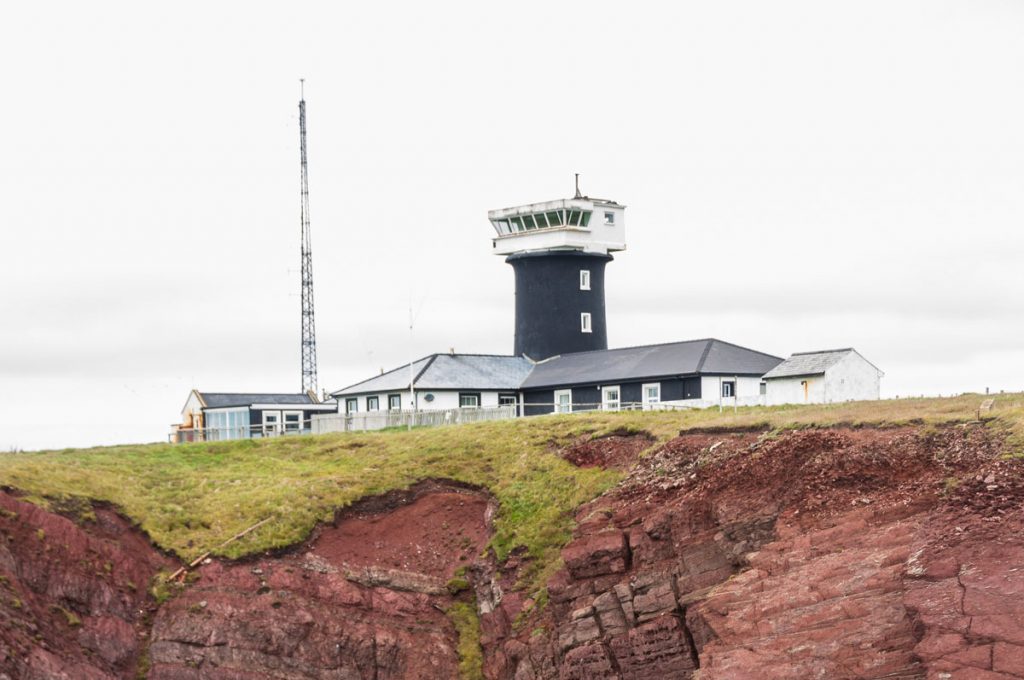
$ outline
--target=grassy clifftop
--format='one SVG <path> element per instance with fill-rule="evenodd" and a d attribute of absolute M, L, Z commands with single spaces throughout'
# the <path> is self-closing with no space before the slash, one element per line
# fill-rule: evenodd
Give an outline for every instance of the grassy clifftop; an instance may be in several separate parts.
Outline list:
<path fill-rule="evenodd" d="M 684 429 L 703 427 L 751 427 L 787 428 L 841 424 L 881 425 L 914 422 L 934 424 L 975 420 L 983 397 L 972 395 L 946 399 L 911 399 L 826 406 L 743 408 L 733 411 L 644 412 L 576 414 L 398 432 L 356 433 L 182 445 L 157 444 L 0 455 L 0 484 L 24 491 L 30 499 L 46 505 L 62 498 L 86 498 L 113 503 L 146 530 L 156 543 L 187 560 L 262 520 L 270 520 L 222 551 L 228 558 L 300 542 L 318 521 L 330 520 L 335 510 L 360 498 L 408 486 L 427 477 L 451 479 L 487 488 L 500 503 L 492 546 L 501 558 L 516 546 L 525 546 L 540 568 L 554 563 L 572 528 L 572 509 L 615 485 L 622 473 L 611 470 L 577 468 L 557 456 L 557 449 L 582 437 L 621 431 L 645 431 L 662 443 Z M 1024 450 L 1024 394 L 997 395 L 989 426 L 1005 429 L 1012 451 Z"/>

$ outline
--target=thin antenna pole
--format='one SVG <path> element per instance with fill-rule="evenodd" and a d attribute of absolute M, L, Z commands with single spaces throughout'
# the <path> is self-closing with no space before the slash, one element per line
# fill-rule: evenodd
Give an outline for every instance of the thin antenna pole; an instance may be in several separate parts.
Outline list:
<path fill-rule="evenodd" d="M 579 186 L 579 178 L 580 174 L 575 172 L 575 198 L 578 199 L 582 198 Z"/>
<path fill-rule="evenodd" d="M 304 79 L 300 79 L 300 93 L 299 112 L 300 123 L 301 205 L 300 209 L 301 239 L 300 255 L 301 259 L 301 348 L 302 390 L 317 393 L 317 363 L 316 350 L 311 240 L 306 135 L 306 112 L 304 96 Z"/>
<path fill-rule="evenodd" d="M 416 410 L 414 383 L 415 375 L 414 377 L 413 356 L 413 332 L 414 320 L 412 299 L 412 295 L 410 292 L 409 313 L 409 371 L 410 387 L 409 385 L 410 407 L 411 411 L 407 426 L 407 430 L 411 430 L 412 426 L 412 422 L 415 416 Z"/>

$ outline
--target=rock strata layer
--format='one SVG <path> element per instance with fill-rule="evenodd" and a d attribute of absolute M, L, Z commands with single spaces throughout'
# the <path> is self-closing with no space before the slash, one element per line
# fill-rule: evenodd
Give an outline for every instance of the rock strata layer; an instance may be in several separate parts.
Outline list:
<path fill-rule="evenodd" d="M 575 465 L 611 465 L 630 472 L 617 488 L 578 509 L 576 530 L 544 592 L 523 592 L 521 584 L 532 565 L 521 550 L 499 564 L 484 552 L 494 503 L 481 492 L 433 482 L 358 503 L 293 550 L 236 562 L 210 560 L 194 573 L 187 588 L 158 607 L 146 591 L 156 573 L 176 566 L 111 509 L 88 506 L 47 511 L 0 492 L 0 680 L 151 678 L 159 680 L 343 678 L 365 680 L 457 678 L 459 638 L 448 613 L 464 573 L 479 614 L 484 676 L 493 680 L 698 680 L 797 679 L 1024 680 L 1024 462 L 1003 455 L 1000 439 L 981 425 L 922 430 L 913 428 L 808 430 L 771 436 L 756 432 L 683 434 L 643 459 L 638 456 L 651 440 L 625 435 L 579 442 L 563 453 Z"/>
<path fill-rule="evenodd" d="M 911 429 L 804 431 L 769 439 L 754 433 L 685 435 L 638 463 L 622 486 L 579 510 L 577 534 L 563 552 L 564 568 L 548 583 L 549 606 L 538 616 L 521 612 L 523 599 L 492 603 L 483 620 L 490 678 L 525 680 L 696 678 L 701 680 L 792 679 L 851 679 L 1005 680 L 1024 677 L 1024 483 L 1020 461 L 999 459 L 999 446 L 983 428 L 966 426 L 922 434 Z M 491 578 L 510 580 L 498 570 Z"/>

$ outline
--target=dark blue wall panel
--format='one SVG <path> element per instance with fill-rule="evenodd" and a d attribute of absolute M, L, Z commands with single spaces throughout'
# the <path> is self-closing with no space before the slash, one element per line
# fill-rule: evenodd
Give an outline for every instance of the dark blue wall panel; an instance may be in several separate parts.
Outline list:
<path fill-rule="evenodd" d="M 515 275 L 515 332 L 514 353 L 518 356 L 524 354 L 537 361 L 561 354 L 602 349 L 607 349 L 607 330 L 605 310 L 604 275 L 605 265 L 613 258 L 609 255 L 589 254 L 577 252 L 549 252 L 511 255 L 505 260 L 514 267 Z M 581 333 L 581 315 L 584 311 L 591 314 L 591 333 Z M 580 290 L 580 270 L 590 271 L 590 290 Z"/>

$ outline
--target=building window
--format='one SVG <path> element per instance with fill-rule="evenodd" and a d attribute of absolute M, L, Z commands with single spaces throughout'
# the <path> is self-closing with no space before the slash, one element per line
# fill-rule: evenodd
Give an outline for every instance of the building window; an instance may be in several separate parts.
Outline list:
<path fill-rule="evenodd" d="M 653 383 L 649 384 L 644 384 L 642 387 L 643 402 L 645 407 L 652 404 L 660 403 L 660 383 Z"/>
<path fill-rule="evenodd" d="M 580 270 L 580 290 L 591 290 L 590 279 L 590 270 Z"/>
<path fill-rule="evenodd" d="M 759 394 L 763 396 L 766 395 L 767 390 L 767 386 L 766 382 L 762 381 L 759 385 Z"/>
<path fill-rule="evenodd" d="M 366 399 L 366 411 L 379 411 L 379 396 L 368 396 Z"/>
<path fill-rule="evenodd" d="M 459 404 L 460 408 L 478 408 L 480 405 L 480 393 L 459 393 Z"/>
<path fill-rule="evenodd" d="M 498 398 L 498 402 L 499 406 L 513 406 L 517 405 L 518 401 L 517 396 L 514 394 L 508 393 L 510 394 L 499 394 Z"/>
<path fill-rule="evenodd" d="M 604 214 L 604 225 L 614 226 L 615 220 L 615 216 L 614 212 L 609 212 L 605 211 Z"/>
<path fill-rule="evenodd" d="M 618 411 L 621 405 L 620 398 L 620 391 L 618 386 L 611 387 L 602 387 L 602 409 L 608 411 Z"/>
<path fill-rule="evenodd" d="M 736 385 L 735 381 L 722 381 L 722 398 L 730 398 L 735 396 L 735 391 Z"/>
<path fill-rule="evenodd" d="M 586 312 L 581 313 L 581 332 L 586 333 L 592 333 L 591 320 L 591 314 Z"/>
<path fill-rule="evenodd" d="M 302 428 L 302 411 L 285 411 L 283 415 L 284 432 L 300 432 Z"/>
<path fill-rule="evenodd" d="M 346 414 L 355 414 L 358 410 L 358 398 L 347 398 L 345 404 Z"/>
<path fill-rule="evenodd" d="M 388 410 L 401 410 L 401 394 L 392 394 L 388 396 Z"/>
<path fill-rule="evenodd" d="M 571 388 L 567 390 L 556 390 L 554 393 L 555 411 L 558 413 L 572 413 L 572 393 Z"/>
<path fill-rule="evenodd" d="M 248 409 L 241 410 L 214 412 L 206 412 L 206 436 L 208 440 L 217 440 L 247 438 L 250 436 L 250 418 Z"/>

